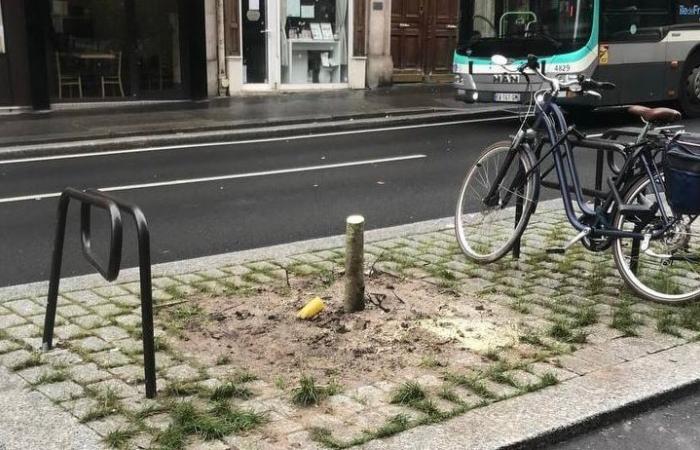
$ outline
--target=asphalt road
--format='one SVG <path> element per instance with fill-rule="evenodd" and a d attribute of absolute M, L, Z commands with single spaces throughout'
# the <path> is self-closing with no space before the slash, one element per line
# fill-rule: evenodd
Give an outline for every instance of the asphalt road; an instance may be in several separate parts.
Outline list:
<path fill-rule="evenodd" d="M 57 194 L 67 186 L 79 188 L 112 188 L 114 194 L 138 204 L 146 214 L 151 228 L 153 263 L 173 261 L 338 234 L 344 230 L 344 217 L 355 213 L 364 214 L 370 229 L 452 216 L 459 187 L 466 170 L 486 145 L 511 135 L 518 127 L 514 120 L 461 123 L 325 135 L 259 142 L 229 143 L 72 158 L 46 159 L 0 164 L 0 287 L 47 279 L 56 218 Z M 80 255 L 77 225 L 78 210 L 71 207 L 63 275 L 68 276 L 94 272 Z M 126 227 L 123 267 L 136 266 L 135 245 L 130 228 Z M 584 128 L 625 121 L 625 117 L 605 115 L 587 118 Z M 107 242 L 103 215 L 95 213 L 95 244 Z M 593 171 L 592 152 L 585 152 L 579 159 L 582 174 L 590 181 Z"/>
<path fill-rule="evenodd" d="M 630 419 L 622 420 L 610 425 L 573 438 L 571 440 L 547 447 L 552 450 L 657 450 L 695 450 L 700 448 L 700 428 L 697 424 L 700 420 L 700 393 L 696 392 L 682 399 L 643 413 Z"/>

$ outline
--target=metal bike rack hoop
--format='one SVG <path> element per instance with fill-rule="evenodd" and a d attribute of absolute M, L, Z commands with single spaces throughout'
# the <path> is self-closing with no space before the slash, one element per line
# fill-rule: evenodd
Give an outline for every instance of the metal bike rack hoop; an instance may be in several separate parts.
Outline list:
<path fill-rule="evenodd" d="M 138 246 L 142 324 L 142 334 L 144 357 L 145 389 L 147 398 L 155 398 L 156 392 L 155 354 L 153 317 L 150 246 L 150 235 L 145 217 L 141 210 L 135 205 L 94 189 L 83 191 L 72 188 L 66 188 L 59 199 L 58 220 L 55 236 L 43 337 L 42 350 L 47 351 L 52 348 L 64 245 L 68 207 L 72 199 L 81 203 L 81 220 L 80 225 L 82 252 L 88 262 L 108 281 L 114 281 L 118 276 L 121 264 L 123 230 L 121 214 L 125 213 L 133 217 L 137 234 Z M 103 209 L 109 214 L 110 230 L 110 241 L 107 267 L 102 267 L 92 252 L 91 227 L 90 215 L 92 207 Z"/>

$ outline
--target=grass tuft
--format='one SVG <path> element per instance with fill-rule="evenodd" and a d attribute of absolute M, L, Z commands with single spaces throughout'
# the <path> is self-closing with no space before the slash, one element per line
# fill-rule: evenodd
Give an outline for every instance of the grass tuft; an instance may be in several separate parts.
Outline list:
<path fill-rule="evenodd" d="M 248 388 L 244 387 L 238 386 L 232 382 L 227 382 L 217 387 L 214 391 L 210 396 L 211 400 L 218 401 L 235 397 L 239 399 L 248 399 L 253 396 L 252 392 Z"/>
<path fill-rule="evenodd" d="M 412 406 L 426 399 L 426 395 L 425 392 L 418 382 L 406 382 L 397 388 L 393 394 L 391 400 L 391 404 L 396 404 Z"/>
<path fill-rule="evenodd" d="M 292 402 L 297 405 L 302 406 L 310 406 L 319 404 L 324 398 L 340 393 L 343 387 L 333 381 L 326 386 L 317 385 L 313 377 L 307 376 L 303 376 L 299 382 L 299 386 L 294 388 L 292 392 Z"/>
<path fill-rule="evenodd" d="M 119 429 L 111 432 L 106 435 L 104 439 L 105 443 L 112 448 L 117 449 L 126 449 L 130 439 L 137 433 L 133 430 L 123 430 Z"/>
<path fill-rule="evenodd" d="M 611 327 L 622 332 L 627 336 L 636 336 L 637 334 L 636 329 L 642 323 L 637 319 L 636 319 L 629 305 L 630 304 L 623 304 L 614 311 Z"/>

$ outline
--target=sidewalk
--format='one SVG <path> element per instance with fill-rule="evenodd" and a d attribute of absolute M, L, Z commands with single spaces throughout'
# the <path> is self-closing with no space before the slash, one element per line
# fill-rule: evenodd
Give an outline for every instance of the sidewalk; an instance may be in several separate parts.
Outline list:
<path fill-rule="evenodd" d="M 467 114 L 492 111 L 500 109 L 487 105 L 467 105 L 454 99 L 454 89 L 448 85 L 406 85 L 369 91 L 359 90 L 246 96 L 216 99 L 199 102 L 188 101 L 143 105 L 120 104 L 94 107 L 89 105 L 82 109 L 67 109 L 14 115 L 0 116 L 0 149 L 17 146 L 52 144 L 61 142 L 126 138 L 139 136 L 180 135 L 193 132 L 246 130 L 295 125 L 304 125 L 364 119 L 378 119 L 385 122 L 393 118 L 424 120 L 429 117 L 459 118 Z"/>
<path fill-rule="evenodd" d="M 28 391 L 41 393 L 100 436 L 113 448 L 232 449 L 342 448 L 365 445 L 367 449 L 439 448 L 503 448 L 542 442 L 700 382 L 700 306 L 671 307 L 644 302 L 625 292 L 609 254 L 592 254 L 577 246 L 565 255 L 547 255 L 543 248 L 559 246 L 572 236 L 557 202 L 547 202 L 539 207 L 524 238 L 522 258 L 481 266 L 468 262 L 457 247 L 448 219 L 366 233 L 367 310 L 350 316 L 342 313 L 343 236 L 154 266 L 157 347 L 158 399 L 144 400 L 137 271 L 125 270 L 117 284 L 109 285 L 92 275 L 63 281 L 59 300 L 56 349 L 44 355 L 35 351 L 41 343 L 46 283 L 0 288 L 0 364 L 25 380 Z M 314 321 L 297 321 L 294 313 L 315 295 L 323 298 L 327 307 Z"/>

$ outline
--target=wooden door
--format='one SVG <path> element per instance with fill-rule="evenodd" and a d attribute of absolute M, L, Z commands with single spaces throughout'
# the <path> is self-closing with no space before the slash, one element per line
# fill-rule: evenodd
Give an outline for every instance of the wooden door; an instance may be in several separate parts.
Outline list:
<path fill-rule="evenodd" d="M 454 0 L 392 0 L 392 53 L 394 64 L 394 82 L 410 82 L 451 80 L 452 56 L 457 43 L 458 29 L 458 2 Z"/>
<path fill-rule="evenodd" d="M 436 81 L 447 79 L 452 81 L 452 73 L 453 55 L 457 45 L 458 35 L 458 21 L 459 9 L 458 2 L 454 0 L 431 0 L 428 16 L 427 41 L 425 56 L 425 75 Z"/>
<path fill-rule="evenodd" d="M 394 65 L 394 81 L 401 82 L 421 81 L 424 73 L 424 50 L 423 46 L 425 39 L 425 13 L 424 5 L 428 0 L 392 0 L 392 26 L 391 49 Z"/>

